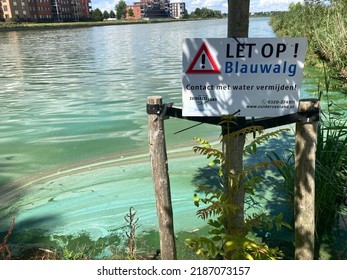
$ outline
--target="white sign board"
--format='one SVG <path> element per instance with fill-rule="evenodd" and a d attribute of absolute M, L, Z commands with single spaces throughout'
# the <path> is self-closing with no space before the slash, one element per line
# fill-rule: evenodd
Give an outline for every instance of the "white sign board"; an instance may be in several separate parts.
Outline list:
<path fill-rule="evenodd" d="M 300 89 L 302 78 L 307 42 L 307 38 L 216 38 L 210 39 L 194 38 L 185 40 L 183 46 L 183 63 L 182 86 L 183 116 L 218 116 L 232 114 L 239 116 L 268 117 L 285 115 L 297 112 L 300 95 Z"/>

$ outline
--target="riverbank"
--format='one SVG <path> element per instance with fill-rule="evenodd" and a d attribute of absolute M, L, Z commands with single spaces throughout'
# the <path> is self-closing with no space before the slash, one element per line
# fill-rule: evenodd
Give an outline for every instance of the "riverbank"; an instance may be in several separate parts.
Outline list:
<path fill-rule="evenodd" d="M 45 23 L 23 22 L 16 23 L 12 22 L 0 22 L 0 32 L 11 31 L 34 30 L 66 29 L 81 28 L 104 26 L 131 25 L 138 24 L 144 24 L 167 23 L 177 22 L 198 21 L 221 20 L 226 20 L 226 18 L 201 18 L 181 19 L 169 18 L 167 19 L 160 19 L 126 20 L 112 20 L 96 21 L 74 22 L 49 22 Z M 249 17 L 254 19 L 261 18 L 269 18 L 266 16 L 259 16 L 254 15 Z"/>
<path fill-rule="evenodd" d="M 197 18 L 191 19 L 180 19 L 170 18 L 168 19 L 163 19 L 129 20 L 112 20 L 96 21 L 74 22 L 49 22 L 45 23 L 23 22 L 16 23 L 10 22 L 0 22 L 0 32 L 12 31 L 33 30 L 44 30 L 67 29 L 81 28 L 96 27 L 107 26 L 128 25 L 145 24 L 168 23 L 179 22 L 196 21 L 219 20 L 215 18 L 209 19 L 201 19 Z M 225 20 L 225 18 L 221 18 L 220 20 Z"/>
<path fill-rule="evenodd" d="M 151 20 L 111 20 L 96 22 L 97 21 L 75 22 L 62 22 L 40 23 L 32 23 L 28 22 L 14 23 L 0 23 L 0 31 L 12 31 L 33 30 L 40 30 L 61 29 L 84 28 L 88 27 L 107 26 L 121 25 L 140 24 L 166 23 L 175 22 L 182 22 L 188 20 L 182 19 L 155 19 Z"/>

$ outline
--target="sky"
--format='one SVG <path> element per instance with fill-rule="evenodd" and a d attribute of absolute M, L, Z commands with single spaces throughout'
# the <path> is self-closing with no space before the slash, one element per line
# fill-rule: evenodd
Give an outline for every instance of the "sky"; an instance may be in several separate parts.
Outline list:
<path fill-rule="evenodd" d="M 283 11 L 287 9 L 290 3 L 295 2 L 299 2 L 299 0 L 250 0 L 250 12 L 272 11 L 279 10 Z M 197 8 L 201 8 L 204 7 L 215 10 L 220 10 L 223 12 L 227 12 L 227 0 L 171 0 L 171 2 L 186 2 L 186 9 L 188 10 L 189 14 Z M 106 10 L 108 11 L 115 10 L 115 7 L 119 0 L 91 0 L 92 9 L 99 8 L 102 12 Z M 124 0 L 129 5 L 133 4 L 133 2 L 139 2 L 139 0 Z"/>

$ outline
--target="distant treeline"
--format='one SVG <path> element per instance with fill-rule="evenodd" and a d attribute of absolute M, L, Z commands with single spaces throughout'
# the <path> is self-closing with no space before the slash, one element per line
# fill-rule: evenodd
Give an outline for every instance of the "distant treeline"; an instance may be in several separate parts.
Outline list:
<path fill-rule="evenodd" d="M 267 11 L 263 12 L 251 12 L 250 15 L 252 17 L 269 17 L 279 14 L 284 13 L 281 11 Z"/>
<path fill-rule="evenodd" d="M 195 11 L 194 11 L 189 14 L 186 11 L 186 18 L 193 19 L 197 18 L 201 19 L 216 18 L 222 18 L 227 16 L 227 14 L 221 14 L 223 13 L 219 10 L 214 10 L 207 8 L 203 7 L 205 8 L 196 8 Z"/>
<path fill-rule="evenodd" d="M 325 61 L 327 66 L 331 69 L 335 70 L 342 79 L 346 81 L 347 75 L 347 0 L 341 0 L 321 1 L 319 0 L 305 0 L 303 4 L 299 2 L 296 4 L 292 3 L 287 12 L 282 12 L 271 16 L 270 23 L 274 31 L 278 36 L 289 37 L 308 37 L 307 63 L 314 64 L 321 60 Z"/>
<path fill-rule="evenodd" d="M 190 13 L 186 10 L 185 14 L 184 19 L 210 19 L 217 18 L 215 19 L 225 18 L 227 17 L 227 13 L 223 13 L 219 10 L 213 10 L 208 8 L 202 7 L 204 8 L 197 8 L 193 11 Z M 105 19 L 114 18 L 114 20 L 117 16 L 117 15 L 112 9 L 110 12 L 106 11 L 102 12 L 101 10 L 97 9 L 93 10 L 92 11 L 92 19 L 95 21 L 101 21 Z M 281 12 L 275 11 L 269 11 L 267 12 L 254 12 L 250 13 L 251 18 L 252 17 L 269 17 L 277 14 Z"/>

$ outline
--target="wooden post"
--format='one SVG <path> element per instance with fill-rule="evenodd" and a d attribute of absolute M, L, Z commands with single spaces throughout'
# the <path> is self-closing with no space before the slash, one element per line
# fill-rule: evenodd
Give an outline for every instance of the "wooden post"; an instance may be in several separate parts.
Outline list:
<path fill-rule="evenodd" d="M 295 171 L 294 180 L 295 184 L 294 195 L 295 238 L 295 259 L 302 260 L 314 260 L 314 244 L 315 222 L 315 162 L 316 154 L 317 132 L 317 121 L 311 121 L 308 119 L 296 123 L 295 148 Z M 319 101 L 315 99 L 300 100 L 298 112 L 310 112 L 319 108 Z"/>
<path fill-rule="evenodd" d="M 233 179 L 235 174 L 239 173 L 243 168 L 243 150 L 245 142 L 245 135 L 241 135 L 236 137 L 231 138 L 226 135 L 223 141 L 223 152 L 225 156 L 226 160 L 224 167 L 224 176 L 225 178 L 224 185 L 226 189 L 226 194 L 230 199 L 233 204 L 238 206 L 239 210 L 232 214 L 230 218 L 230 222 L 226 226 L 226 233 L 230 235 L 238 235 L 243 233 L 244 225 L 244 198 L 245 194 L 242 182 L 238 182 L 238 185 L 230 185 L 231 182 L 227 181 Z"/>
<path fill-rule="evenodd" d="M 249 21 L 249 8 L 250 0 L 228 0 L 228 37 L 248 37 Z M 223 141 L 223 152 L 226 158 L 226 163 L 224 169 L 224 174 L 230 171 L 231 177 L 242 170 L 243 166 L 243 151 L 246 135 L 241 135 L 234 138 L 225 137 L 225 141 Z M 226 192 L 233 204 L 237 205 L 239 209 L 230 219 L 230 223 L 226 228 L 227 234 L 234 235 L 242 233 L 244 228 L 244 189 L 241 182 L 236 186 L 232 186 Z M 224 185 L 227 187 L 229 183 L 225 181 Z"/>
<path fill-rule="evenodd" d="M 168 172 L 168 164 L 165 138 L 164 121 L 160 116 L 160 109 L 158 109 L 158 113 L 148 113 L 148 132 L 149 150 L 152 169 L 152 174 L 156 199 L 156 206 L 159 225 L 161 259 L 166 260 L 173 260 L 177 259 L 177 256 L 175 243 L 173 219 L 173 213 L 171 200 L 170 183 Z M 162 104 L 162 96 L 152 96 L 147 98 L 147 108 L 150 106 L 161 108 Z"/>
<path fill-rule="evenodd" d="M 249 23 L 249 12 L 250 0 L 228 0 L 228 37 L 248 37 Z"/>

